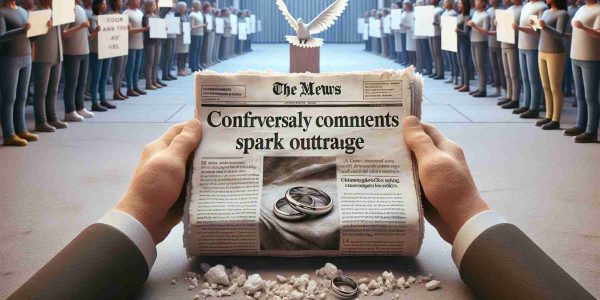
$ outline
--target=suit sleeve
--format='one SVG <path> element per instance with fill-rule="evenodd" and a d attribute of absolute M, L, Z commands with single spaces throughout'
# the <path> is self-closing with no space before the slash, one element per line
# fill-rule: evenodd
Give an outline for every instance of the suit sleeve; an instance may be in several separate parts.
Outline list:
<path fill-rule="evenodd" d="M 466 250 L 460 262 L 459 272 L 464 282 L 474 291 L 478 298 L 489 299 L 595 299 L 592 295 L 588 292 L 557 264 L 541 249 L 521 231 L 515 225 L 505 223 L 492 226 L 476 237 Z"/>
<path fill-rule="evenodd" d="M 98 223 L 90 226 L 81 233 L 49 262 L 13 294 L 8 299 L 123 299 L 128 298 L 139 289 L 148 277 L 149 271 L 145 257 L 135 244 L 124 233 L 109 225 Z"/>

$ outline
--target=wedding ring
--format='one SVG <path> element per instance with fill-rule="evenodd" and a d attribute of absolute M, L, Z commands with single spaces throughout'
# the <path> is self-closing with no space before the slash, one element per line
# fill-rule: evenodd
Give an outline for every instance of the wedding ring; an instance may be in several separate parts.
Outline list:
<path fill-rule="evenodd" d="M 314 188 L 306 187 L 293 187 L 286 191 L 285 198 L 288 204 L 294 209 L 305 214 L 309 215 L 313 215 L 317 216 L 326 214 L 330 212 L 333 206 L 333 202 L 329 195 L 322 191 Z M 309 205 L 301 202 L 302 198 L 307 196 L 313 199 L 313 205 Z M 317 204 L 321 204 L 321 206 L 317 206 Z"/>
<path fill-rule="evenodd" d="M 339 275 L 333 278 L 331 288 L 334 293 L 338 296 L 342 298 L 352 298 L 357 294 L 358 290 L 358 285 L 355 280 L 347 276 Z"/>
<path fill-rule="evenodd" d="M 274 204 L 273 211 L 276 216 L 281 219 L 291 221 L 303 219 L 307 217 L 308 215 L 298 211 L 292 208 L 288 203 L 284 197 L 280 199 Z M 306 196 L 299 200 L 304 204 L 310 206 L 314 206 L 314 199 L 310 197 Z M 288 211 L 284 210 L 285 205 L 289 207 Z"/>

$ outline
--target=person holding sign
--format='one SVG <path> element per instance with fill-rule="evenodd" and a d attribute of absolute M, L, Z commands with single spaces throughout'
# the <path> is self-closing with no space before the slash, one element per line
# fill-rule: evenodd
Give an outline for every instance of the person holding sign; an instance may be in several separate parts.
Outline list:
<path fill-rule="evenodd" d="M 224 22 L 222 17 L 221 10 L 217 9 L 215 9 L 215 16 L 214 20 L 215 24 L 215 33 L 214 48 L 212 52 L 212 61 L 216 63 L 220 63 L 219 55 L 221 44 L 222 37 L 224 32 Z"/>
<path fill-rule="evenodd" d="M 231 23 L 231 13 L 229 9 L 223 8 L 221 12 L 224 22 L 224 30 L 222 46 L 220 52 L 220 60 L 228 60 L 231 56 L 230 52 L 232 40 L 232 36 L 231 32 L 232 28 Z"/>
<path fill-rule="evenodd" d="M 25 120 L 25 108 L 31 71 L 32 53 L 30 41 L 27 37 L 27 32 L 31 27 L 26 10 L 17 6 L 15 0 L 4 0 L 0 7 L 0 29 L 0 63 L 2 67 L 0 71 L 0 115 L 3 133 L 3 144 L 7 146 L 27 146 L 29 141 L 38 141 L 38 136 L 27 131 Z"/>
<path fill-rule="evenodd" d="M 128 16 L 130 26 L 129 33 L 129 49 L 126 67 L 127 89 L 127 96 L 132 97 L 136 97 L 147 94 L 146 92 L 140 89 L 138 85 L 139 74 L 141 69 L 142 61 L 143 57 L 142 57 L 144 46 L 143 37 L 143 33 L 149 31 L 149 26 L 142 26 L 143 12 L 139 10 L 140 0 L 128 0 L 128 8 L 122 14 Z"/>
<path fill-rule="evenodd" d="M 489 0 L 490 7 L 488 8 L 487 12 L 490 18 L 490 23 L 488 33 L 488 46 L 490 62 L 492 74 L 494 85 L 496 88 L 496 93 L 495 97 L 501 97 L 501 88 L 506 89 L 506 83 L 504 79 L 503 72 L 503 67 L 502 63 L 501 54 L 500 42 L 498 42 L 496 32 L 496 26 L 495 22 L 496 14 L 496 9 L 498 8 L 499 0 Z"/>
<path fill-rule="evenodd" d="M 429 37 L 429 44 L 431 51 L 432 57 L 434 61 L 435 65 L 435 72 L 430 75 L 429 77 L 435 80 L 440 80 L 444 79 L 444 62 L 442 54 L 441 43 L 441 30 L 440 26 L 441 20 L 441 16 L 445 10 L 438 6 L 439 0 L 432 0 L 432 4 L 434 7 L 434 19 L 433 24 L 434 32 L 434 36 Z"/>
<path fill-rule="evenodd" d="M 520 91 L 520 80 L 517 45 L 513 43 L 501 42 L 504 75 L 507 86 L 506 95 L 506 100 L 499 101 L 498 104 L 504 109 L 514 109 L 519 107 Z M 510 4 L 511 0 L 504 0 L 504 4 L 508 7 L 507 10 L 512 12 L 514 18 L 513 25 L 519 23 L 522 6 L 522 0 L 513 0 L 513 4 L 511 7 Z M 514 41 L 518 40 L 518 31 L 514 30 L 515 34 Z"/>
<path fill-rule="evenodd" d="M 448 51 L 444 50 L 449 63 L 450 63 L 451 77 L 444 83 L 451 83 L 458 84 L 458 60 L 457 53 L 452 51 Z M 456 18 L 458 13 L 453 9 L 454 5 L 454 0 L 444 0 L 444 11 L 441 17 L 449 17 Z M 450 29 L 452 34 L 456 35 L 454 29 Z"/>
<path fill-rule="evenodd" d="M 173 58 L 175 47 L 175 41 L 178 34 L 171 33 L 167 33 L 167 39 L 163 41 L 162 56 L 161 64 L 162 74 L 162 81 L 170 81 L 177 80 L 177 77 L 171 75 L 171 70 Z M 176 19 L 172 8 L 161 8 L 159 14 L 163 18 L 168 21 L 167 19 Z M 175 4 L 175 0 L 173 0 L 173 7 Z"/>
<path fill-rule="evenodd" d="M 203 15 L 201 9 L 202 3 L 197 0 L 192 3 L 193 11 L 190 15 L 191 33 L 191 42 L 189 54 L 189 62 L 192 72 L 198 71 L 202 69 L 200 66 L 202 54 L 202 48 L 204 36 L 204 29 L 206 26 Z"/>
<path fill-rule="evenodd" d="M 98 34 L 101 29 L 98 25 L 98 16 L 103 14 L 107 8 L 106 0 L 94 0 L 92 6 L 93 15 L 90 18 L 90 25 L 89 29 L 90 33 L 89 37 L 90 41 L 90 56 L 91 78 L 92 111 L 103 112 L 107 111 L 109 109 L 114 109 L 117 107 L 106 100 L 105 89 L 107 84 L 111 62 L 111 58 L 103 59 L 99 59 L 98 50 Z"/>
<path fill-rule="evenodd" d="M 191 74 L 188 72 L 186 67 L 189 48 L 189 44 L 184 43 L 184 31 L 183 27 L 184 23 L 189 24 L 190 20 L 187 14 L 187 3 L 182 1 L 177 3 L 175 16 L 180 18 L 181 34 L 177 35 L 176 42 L 176 47 L 178 76 L 187 76 Z"/>
<path fill-rule="evenodd" d="M 212 47 L 212 41 L 214 38 L 213 24 L 212 9 L 210 2 L 206 1 L 202 5 L 202 9 L 206 26 L 204 30 L 204 37 L 202 47 L 201 66 L 206 69 L 211 65 L 210 58 L 209 54 Z"/>
<path fill-rule="evenodd" d="M 39 132 L 53 132 L 57 129 L 64 129 L 68 127 L 67 123 L 58 120 L 56 109 L 56 100 L 62 68 L 63 52 L 61 31 L 59 26 L 53 27 L 52 21 L 48 21 L 47 25 L 49 29 L 46 34 L 35 37 L 32 44 L 33 51 L 32 77 L 34 85 L 34 102 L 35 124 L 35 130 Z M 39 0 L 40 9 L 52 9 L 52 0 Z"/>
<path fill-rule="evenodd" d="M 144 32 L 143 38 L 144 46 L 144 70 L 146 82 L 146 90 L 155 90 L 167 86 L 158 79 L 158 71 L 160 63 L 161 51 L 161 40 L 157 38 L 152 38 L 150 35 L 150 30 Z M 160 18 L 156 13 L 157 7 L 155 1 L 147 1 L 144 5 L 145 13 L 142 20 L 142 26 L 145 28 L 150 27 L 149 23 L 151 18 Z"/>
<path fill-rule="evenodd" d="M 518 43 L 519 53 L 519 62 L 524 92 L 524 103 L 522 107 L 513 110 L 513 114 L 520 114 L 520 117 L 528 119 L 539 117 L 539 108 L 543 91 L 542 89 L 538 61 L 538 51 L 539 37 L 534 30 L 529 24 L 529 17 L 533 15 L 540 17 L 542 12 L 547 9 L 547 5 L 542 0 L 532 0 L 523 6 L 519 22 L 519 24 L 513 24 L 513 28 L 519 31 Z"/>
<path fill-rule="evenodd" d="M 416 65 L 417 61 L 416 54 L 416 42 L 414 38 L 414 21 L 415 21 L 413 9 L 413 4 L 409 0 L 405 0 L 403 4 L 402 20 L 400 25 L 402 29 L 404 29 L 406 33 L 405 44 L 406 55 L 406 59 L 405 64 L 410 65 Z"/>
<path fill-rule="evenodd" d="M 65 106 L 65 121 L 70 122 L 80 122 L 87 118 L 91 118 L 95 115 L 84 107 L 84 99 L 87 83 L 87 79 L 89 71 L 89 33 L 88 29 L 90 25 L 83 6 L 75 5 L 75 22 L 63 26 L 62 36 L 63 40 L 63 51 L 65 82 L 64 96 Z"/>
<path fill-rule="evenodd" d="M 472 57 L 478 77 L 479 84 L 477 90 L 470 93 L 473 97 L 487 97 L 486 85 L 487 77 L 486 62 L 488 55 L 488 41 L 487 37 L 490 20 L 485 8 L 486 6 L 484 0 L 476 0 L 475 5 L 476 11 L 474 12 L 471 20 L 467 22 L 467 25 L 472 28 L 471 35 L 471 47 Z"/>
<path fill-rule="evenodd" d="M 600 3 L 596 0 L 587 0 L 587 3 L 578 10 L 573 18 L 572 23 L 573 28 L 571 52 L 572 67 L 575 83 L 575 88 L 578 105 L 578 113 L 576 126 L 564 131 L 565 136 L 575 136 L 574 141 L 577 143 L 590 143 L 597 142 L 598 128 L 600 117 L 599 89 L 600 75 Z"/>
<path fill-rule="evenodd" d="M 457 33 L 458 44 L 459 69 L 461 76 L 460 85 L 453 87 L 460 92 L 470 92 L 471 66 L 471 41 L 470 43 L 471 27 L 467 25 L 470 20 L 470 15 L 471 5 L 469 0 L 459 0 L 458 6 L 459 14 L 457 18 L 457 28 L 455 29 Z"/>
<path fill-rule="evenodd" d="M 127 61 L 127 55 L 113 57 L 111 62 L 112 70 L 111 70 L 113 90 L 113 100 L 125 100 L 129 98 L 128 96 L 124 95 L 121 91 L 122 80 L 124 75 L 125 66 Z M 110 10 L 109 14 L 117 15 L 121 15 L 121 10 L 123 6 L 122 0 L 109 0 L 109 4 Z M 131 29 L 131 25 L 129 25 L 129 29 Z"/>
<path fill-rule="evenodd" d="M 548 0 L 547 4 L 551 7 L 543 13 L 541 18 L 539 24 L 542 29 L 540 33 L 540 40 L 538 48 L 539 53 L 538 58 L 539 70 L 545 97 L 546 109 L 546 117 L 536 122 L 536 126 L 540 126 L 545 130 L 555 130 L 560 129 L 560 118 L 564 99 L 562 89 L 562 83 L 566 58 L 566 52 L 563 40 L 569 17 L 567 11 L 567 5 L 566 0 Z"/>

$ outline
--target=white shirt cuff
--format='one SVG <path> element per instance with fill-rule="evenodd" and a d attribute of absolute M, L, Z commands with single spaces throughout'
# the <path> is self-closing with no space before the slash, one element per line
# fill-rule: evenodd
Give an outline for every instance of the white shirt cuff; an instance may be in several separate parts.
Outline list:
<path fill-rule="evenodd" d="M 153 239 L 147 229 L 136 219 L 130 215 L 124 212 L 116 210 L 111 210 L 102 217 L 97 223 L 105 224 L 113 227 L 125 234 L 137 247 L 145 258 L 148 267 L 148 271 L 150 271 L 156 259 L 157 253 L 156 247 Z"/>
<path fill-rule="evenodd" d="M 455 238 L 452 249 L 452 257 L 458 269 L 460 269 L 460 263 L 465 253 L 474 240 L 482 233 L 489 228 L 495 225 L 508 222 L 498 213 L 492 210 L 488 210 L 477 214 L 469 219 L 460 229 Z"/>

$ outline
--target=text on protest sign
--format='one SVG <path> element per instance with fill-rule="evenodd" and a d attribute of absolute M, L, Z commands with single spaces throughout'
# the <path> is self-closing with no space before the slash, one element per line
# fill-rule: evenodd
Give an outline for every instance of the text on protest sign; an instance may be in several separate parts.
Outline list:
<path fill-rule="evenodd" d="M 129 44 L 128 33 L 129 20 L 127 15 L 110 14 L 112 15 L 102 15 L 98 16 L 98 26 L 100 27 L 100 31 L 98 34 L 98 53 L 99 59 L 111 58 L 112 57 L 124 56 L 128 54 L 128 48 Z"/>

